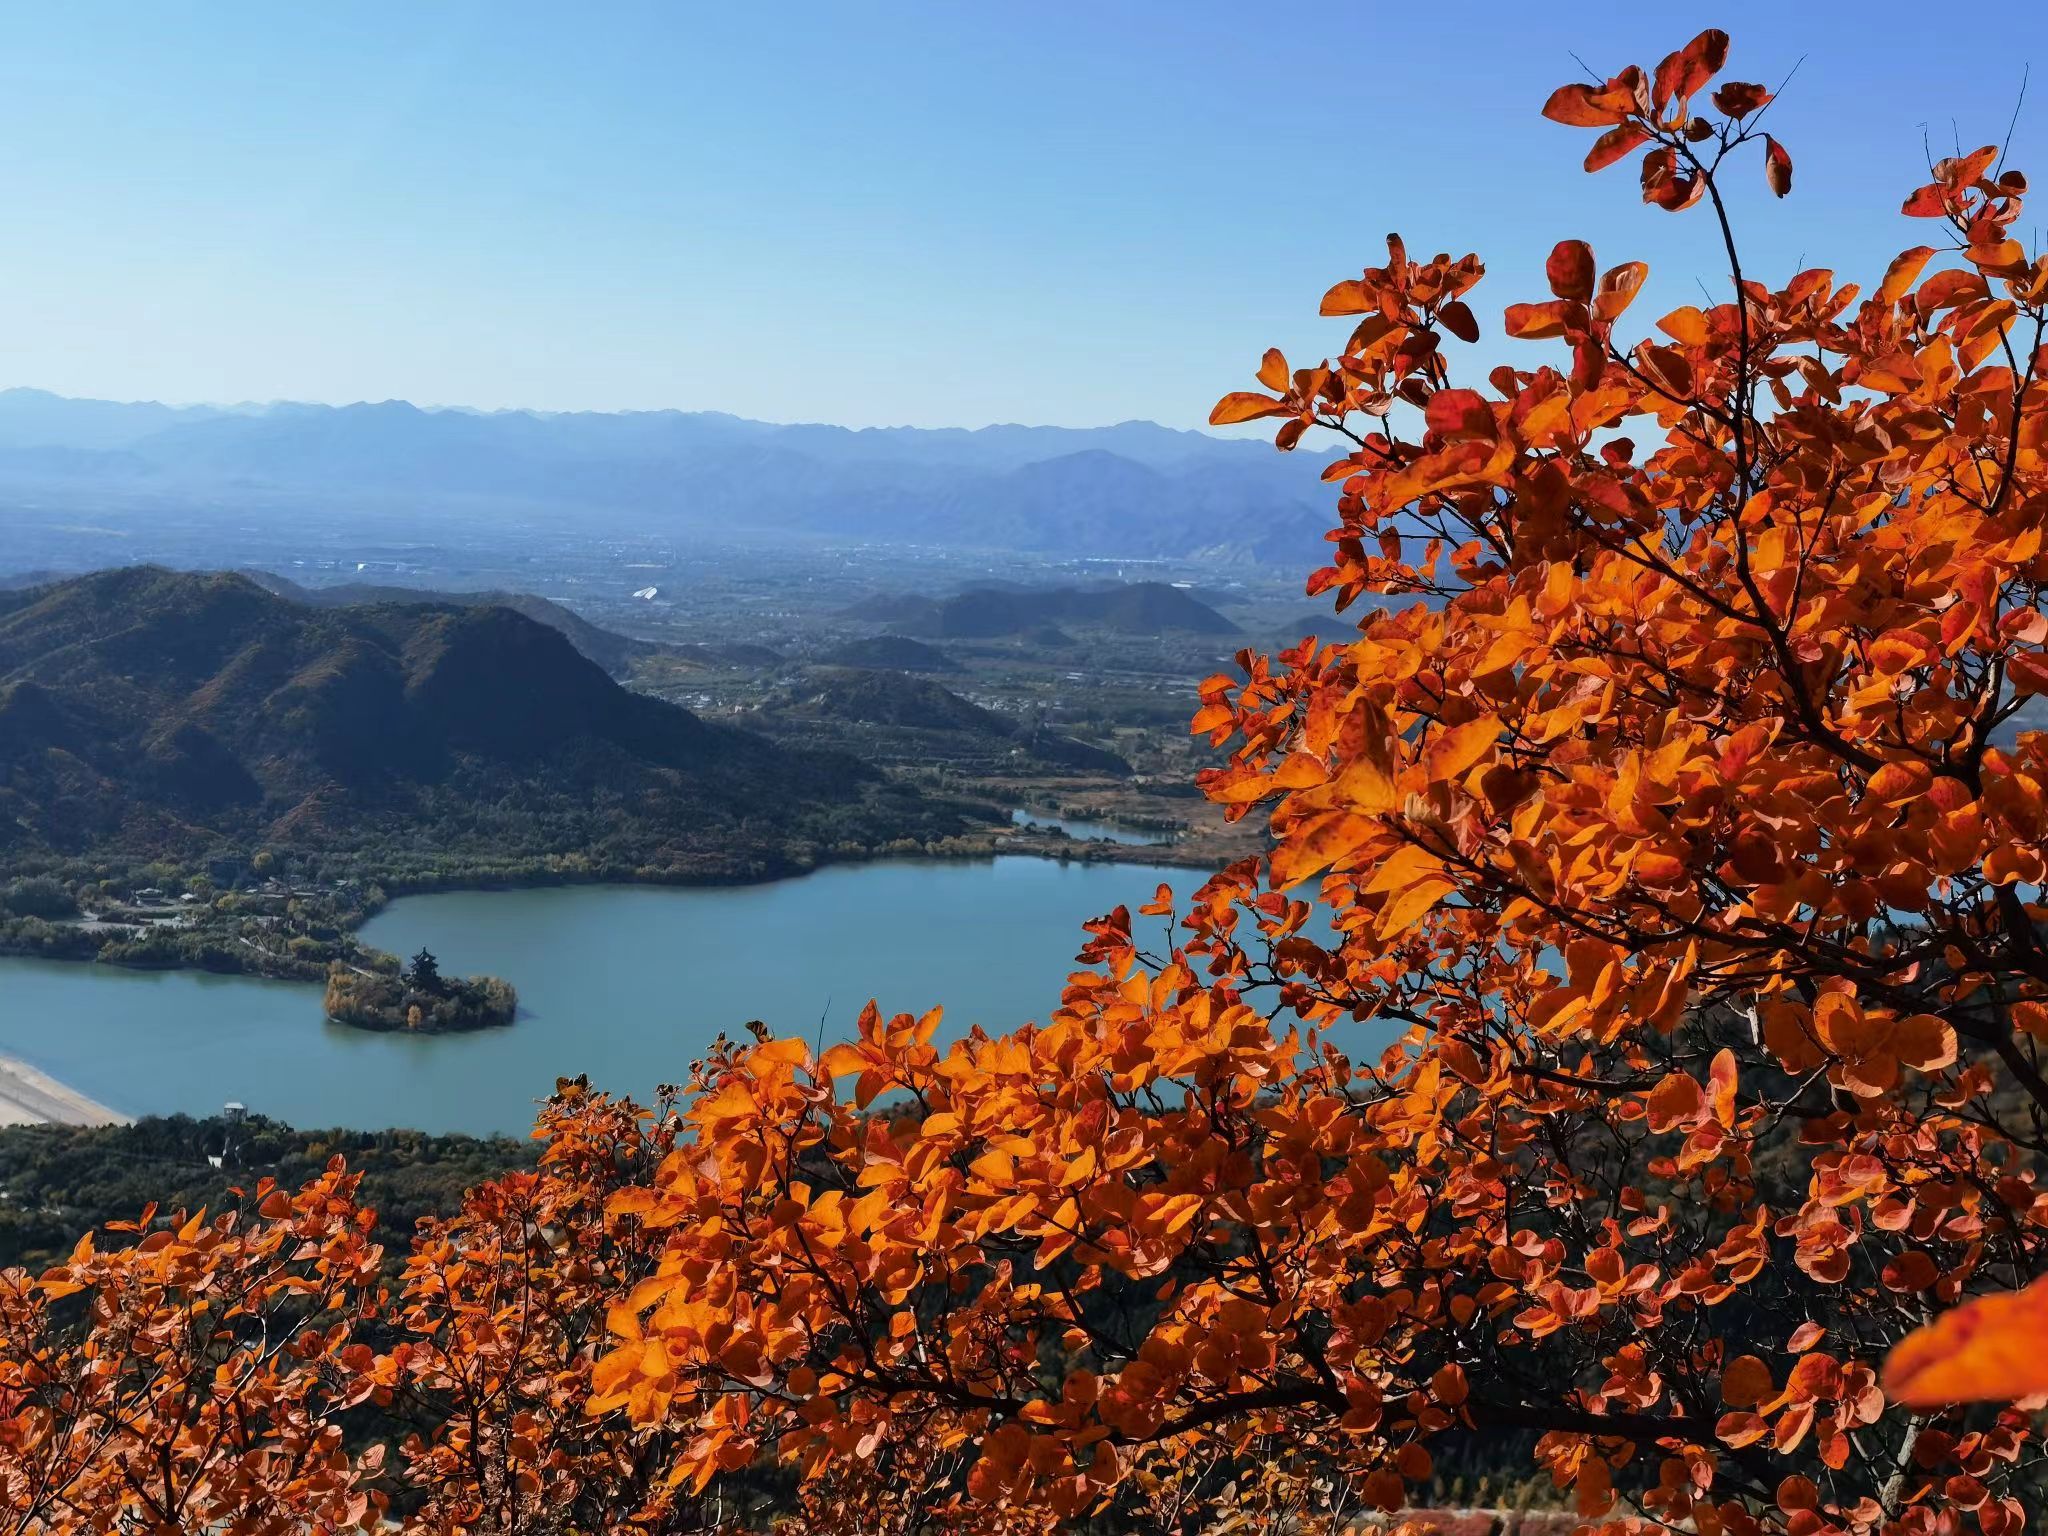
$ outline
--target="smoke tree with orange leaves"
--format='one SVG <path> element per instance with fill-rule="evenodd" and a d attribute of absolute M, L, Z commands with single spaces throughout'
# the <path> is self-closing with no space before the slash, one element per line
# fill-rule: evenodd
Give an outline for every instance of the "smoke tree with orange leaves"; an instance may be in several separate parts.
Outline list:
<path fill-rule="evenodd" d="M 1272 850 L 1173 900 L 1092 923 L 1080 971 L 1045 1024 L 938 1045 L 939 1016 L 863 1014 L 857 1038 L 816 1056 L 798 1039 L 720 1047 L 651 1115 L 573 1088 L 548 1111 L 542 1168 L 479 1190 L 463 1213 L 422 1233 L 397 1295 L 346 1308 L 257 1400 L 256 1445 L 322 1445 L 299 1420 L 414 1401 L 429 1423 L 384 1469 L 328 1455 L 302 1499 L 357 1496 L 424 1531 L 681 1530 L 786 1522 L 794 1531 L 1313 1528 L 1427 1498 L 1441 1461 L 1541 1467 L 1593 1529 L 2018 1535 L 2042 1476 L 2027 1402 L 1966 1410 L 1956 1381 L 1950 1351 L 1977 1341 L 1983 1370 L 2048 1337 L 2008 1293 L 2048 1271 L 2048 1085 L 2039 1056 L 2048 1032 L 2048 740 L 2026 713 L 2047 687 L 2048 266 L 2012 237 L 2025 185 L 1992 148 L 1941 162 L 1904 206 L 1930 233 L 1861 288 L 1819 269 L 1772 280 L 1746 268 L 1723 189 L 1736 173 L 1789 193 L 1793 159 L 1764 129 L 1772 93 L 1719 75 L 1728 39 L 1708 31 L 1657 66 L 1555 91 L 1545 115 L 1595 132 L 1589 171 L 1637 155 L 1644 200 L 1692 220 L 1727 264 L 1727 292 L 1653 317 L 1635 307 L 1649 274 L 1566 239 L 1548 259 L 1549 293 L 1505 308 L 1514 362 L 1454 383 L 1453 348 L 1481 337 L 1478 258 L 1389 256 L 1323 298 L 1352 328 L 1335 358 L 1298 370 L 1273 351 L 1215 421 L 1276 420 L 1280 447 L 1336 442 L 1334 558 L 1310 588 L 1370 614 L 1342 644 L 1308 643 L 1207 682 L 1195 727 L 1226 755 L 1204 792 L 1272 828 Z M 0 1478 L 66 1480 L 74 1508 L 139 1509 L 55 1443 L 103 1421 L 45 1384 L 83 1369 L 75 1352 L 35 1367 L 0 1343 Z M 8 1293 L 41 1320 L 78 1265 Z M 96 1361 L 133 1347 L 95 1302 Z"/>
<path fill-rule="evenodd" d="M 385 1449 L 345 1447 L 340 1418 L 365 1394 L 356 1377 L 372 1352 L 354 1336 L 372 1308 L 378 1251 L 366 1238 L 371 1219 L 354 1201 L 357 1178 L 336 1165 L 295 1193 L 259 1185 L 251 1213 L 193 1214 L 159 1226 L 152 1211 L 108 1233 L 108 1245 L 85 1236 L 66 1263 L 34 1279 L 19 1271 L 0 1272 L 0 1532 L 15 1536 L 54 1532 L 344 1529 L 372 1522 L 379 1504 L 372 1491 Z"/>
<path fill-rule="evenodd" d="M 748 1386 L 746 1441 L 816 1469 L 898 1441 L 976 1444 L 969 1498 L 1080 1514 L 1289 1484 L 1393 1508 L 1429 1483 L 1436 1447 L 1522 1437 L 1589 1520 L 1687 1521 L 1704 1530 L 2019 1529 L 2037 1448 L 2025 1417 L 1941 1421 L 1894 1407 L 1879 1379 L 1889 1346 L 1966 1293 L 2020 1284 L 2044 1267 L 2035 1156 L 2048 1123 L 2048 953 L 2041 913 L 2048 746 L 2020 714 L 2048 684 L 2042 347 L 2048 268 L 2010 236 L 2024 184 L 1990 149 L 1941 163 L 1905 205 L 1933 234 L 1860 289 L 1817 269 L 1771 284 L 1744 269 L 1722 182 L 1739 168 L 1787 194 L 1791 154 L 1762 130 L 1771 93 L 1717 76 L 1727 39 L 1710 31 L 1657 67 L 1555 92 L 1546 114 L 1596 131 L 1589 170 L 1638 152 L 1645 201 L 1698 219 L 1730 271 L 1725 298 L 1646 319 L 1632 312 L 1647 271 L 1564 240 L 1548 260 L 1550 294 L 1504 312 L 1532 360 L 1454 383 L 1450 343 L 1476 339 L 1479 259 L 1389 257 L 1325 295 L 1324 313 L 1357 318 L 1337 358 L 1297 370 L 1275 351 L 1215 420 L 1277 419 L 1283 449 L 1322 429 L 1341 438 L 1336 558 L 1312 589 L 1384 602 L 1347 644 L 1302 647 L 1209 682 L 1195 727 L 1231 753 L 1206 793 L 1272 823 L 1275 851 L 1209 884 L 1168 951 L 1147 958 L 1122 915 L 1097 926 L 1094 959 L 1045 1028 L 935 1050 L 908 1022 L 871 1027 L 814 1069 L 794 1041 L 737 1060 L 693 1111 L 700 1154 L 647 1197 L 678 1234 L 599 1369 L 600 1403 L 701 1417 L 725 1447 L 732 1391 Z M 1349 1048 L 1370 1021 L 1405 1031 L 1376 1059 Z M 860 1112 L 885 1092 L 914 1107 L 879 1119 Z"/>

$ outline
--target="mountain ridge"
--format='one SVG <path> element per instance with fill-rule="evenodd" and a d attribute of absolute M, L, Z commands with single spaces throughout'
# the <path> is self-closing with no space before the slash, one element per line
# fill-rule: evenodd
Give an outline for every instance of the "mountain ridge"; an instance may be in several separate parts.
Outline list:
<path fill-rule="evenodd" d="M 244 573 L 265 589 L 295 602 L 321 607 L 359 607 L 386 604 L 405 606 L 506 607 L 563 634 L 578 651 L 616 677 L 625 677 L 635 659 L 672 649 L 658 642 L 644 640 L 596 625 L 565 605 L 535 594 L 496 589 L 453 591 L 356 582 L 310 587 L 277 573 L 255 570 Z"/>
<path fill-rule="evenodd" d="M 268 841 L 331 853 L 370 872 L 402 879 L 461 867 L 502 869 L 570 858 L 583 867 L 705 878 L 749 878 L 799 867 L 830 845 L 879 843 L 905 833 L 954 831 L 957 817 L 849 757 L 785 746 L 621 687 L 557 630 L 506 607 L 414 604 L 324 608 L 294 603 L 242 576 L 137 565 L 0 595 L 0 840 L 56 858 L 246 855 Z"/>
<path fill-rule="evenodd" d="M 250 498 L 277 491 L 335 499 L 374 495 L 552 508 L 680 531 L 728 530 L 737 523 L 764 531 L 1129 558 L 1175 558 L 1218 553 L 1279 560 L 1310 550 L 1327 524 L 1317 477 L 1321 455 L 1283 456 L 1264 443 L 1134 421 L 1101 427 L 847 428 L 818 423 L 766 423 L 714 412 L 479 412 L 398 401 L 220 407 L 80 400 L 17 388 L 0 392 L 0 488 L 58 490 L 67 495 Z"/>

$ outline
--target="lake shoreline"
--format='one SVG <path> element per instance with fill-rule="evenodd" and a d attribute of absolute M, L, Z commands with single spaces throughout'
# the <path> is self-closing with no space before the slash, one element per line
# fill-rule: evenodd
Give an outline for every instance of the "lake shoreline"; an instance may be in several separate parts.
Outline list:
<path fill-rule="evenodd" d="M 365 946 L 408 955 L 427 948 L 448 974 L 498 974 L 517 985 L 521 1013 L 514 1027 L 439 1033 L 364 1030 L 328 1023 L 319 987 L 262 978 L 11 959 L 0 961 L 0 1049 L 132 1115 L 211 1114 L 229 1100 L 296 1126 L 414 1127 L 432 1133 L 523 1135 L 558 1078 L 586 1073 L 592 1082 L 647 1102 L 662 1083 L 684 1083 L 720 1034 L 744 1042 L 755 1019 L 780 1036 L 844 1041 L 869 998 L 889 1014 L 945 1007 L 944 1039 L 978 1025 L 995 1034 L 1050 1017 L 1081 961 L 1088 919 L 1123 906 L 1135 913 L 1166 882 L 1185 899 L 1206 876 L 1201 870 L 1015 856 L 982 861 L 923 858 L 841 864 L 788 880 L 725 889 L 613 884 L 419 894 L 390 902 L 360 933 Z M 1140 921 L 1147 937 L 1166 943 L 1165 920 Z"/>
<path fill-rule="evenodd" d="M 874 852 L 855 857 L 829 857 L 754 873 L 720 873 L 698 870 L 552 869 L 542 866 L 507 871 L 500 875 L 471 871 L 447 882 L 418 875 L 367 876 L 362 879 L 381 890 L 385 900 L 359 911 L 344 931 L 351 939 L 391 901 L 415 896 L 600 886 L 700 889 L 744 889 L 801 877 L 830 868 L 863 867 L 917 859 L 962 863 L 1022 856 L 1056 863 L 1154 865 L 1215 872 L 1214 852 L 1196 841 L 1152 843 L 1081 840 L 1013 823 L 990 835 L 957 837 L 936 848 L 910 852 Z M 232 966 L 141 960 L 103 959 L 100 955 L 0 942 L 0 956 L 55 961 L 148 973 L 189 973 L 320 984 L 328 978 L 327 964 L 286 971 L 251 963 Z M 401 959 L 366 945 L 356 960 L 364 964 Z"/>
<path fill-rule="evenodd" d="M 0 1125 L 56 1124 L 75 1126 L 98 1126 L 130 1124 L 134 1118 L 109 1107 L 54 1078 L 16 1056 L 0 1053 Z"/>

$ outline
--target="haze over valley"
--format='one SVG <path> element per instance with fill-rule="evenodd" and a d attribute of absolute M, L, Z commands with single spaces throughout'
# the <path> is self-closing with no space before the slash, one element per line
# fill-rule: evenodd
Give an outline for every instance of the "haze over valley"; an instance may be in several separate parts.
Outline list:
<path fill-rule="evenodd" d="M 338 518 L 357 531 L 443 539 L 543 521 L 594 536 L 874 542 L 1077 558 L 1229 561 L 1295 571 L 1316 557 L 1325 523 L 1319 454 L 1277 455 L 1270 444 L 1132 422 L 1097 428 L 994 426 L 974 430 L 777 425 L 709 412 L 557 413 L 420 408 L 401 400 L 336 406 L 286 403 L 231 408 L 74 400 L 22 387 L 0 392 L 0 499 L 17 558 L 76 570 L 97 536 L 132 540 L 156 557 L 166 527 L 198 539 L 261 523 L 267 532 L 304 531 Z"/>
<path fill-rule="evenodd" d="M 1191 792 L 1205 749 L 1186 734 L 1197 685 L 1244 645 L 1281 646 L 1355 622 L 1302 610 L 1299 569 L 1321 546 L 1314 461 L 1255 443 L 1150 426 L 853 431 L 668 412 L 616 416 L 357 407 L 171 408 L 7 391 L 0 402 L 0 976 L 18 1011 L 0 1010 L 0 1044 L 118 1112 L 217 1109 L 147 1036 L 110 1055 L 56 1053 L 34 1022 L 55 1005 L 119 1036 L 141 1005 L 173 1032 L 234 1020 L 237 1096 L 304 1122 L 397 1116 L 431 1129 L 518 1127 L 572 1038 L 612 1076 L 662 1073 L 649 1044 L 678 1021 L 655 1004 L 679 984 L 656 933 L 732 924 L 722 958 L 746 970 L 778 966 L 793 923 L 849 902 L 884 925 L 755 1005 L 771 1029 L 813 1028 L 862 954 L 903 1007 L 954 997 L 991 1028 L 1053 991 L 1077 921 L 1258 849 L 1262 837 Z M 479 895 L 454 935 L 401 922 L 405 891 L 601 883 L 771 882 L 757 898 L 715 888 L 652 894 L 622 909 L 652 942 L 606 960 L 584 940 L 612 927 L 604 885 L 519 909 Z M 681 1025 L 689 1052 L 744 1023 L 695 983 Z M 947 955 L 989 969 L 990 989 L 935 970 L 922 930 L 965 921 Z M 1035 948 L 996 939 L 1031 892 L 1047 903 Z M 416 973 L 404 956 L 424 946 L 479 978 Z M 484 932 L 518 909 L 543 926 L 508 944 Z M 408 1036 L 400 1055 L 348 1044 L 367 1029 Z M 1072 869 L 1056 886 L 1019 879 L 1019 860 Z M 818 909 L 789 881 L 826 870 Z M 403 1094 L 371 1083 L 407 1071 Z"/>

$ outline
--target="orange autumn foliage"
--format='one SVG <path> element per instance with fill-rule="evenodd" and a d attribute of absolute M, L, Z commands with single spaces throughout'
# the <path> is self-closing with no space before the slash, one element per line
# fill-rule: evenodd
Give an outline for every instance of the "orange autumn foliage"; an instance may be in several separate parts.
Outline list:
<path fill-rule="evenodd" d="M 2048 1395 L 2048 1281 L 2037 1280 L 2025 1290 L 1981 1297 L 1945 1313 L 1907 1337 L 1890 1354 L 1883 1377 L 1884 1389 L 1894 1398 L 1913 1407 L 1931 1407 L 1973 1401 L 2007 1401 Z"/>
<path fill-rule="evenodd" d="M 1368 614 L 1343 644 L 1304 644 L 1208 681 L 1194 728 L 1226 755 L 1204 792 L 1271 825 L 1272 853 L 1225 870 L 1192 898 L 1093 922 L 1080 971 L 1044 1025 L 938 1044 L 939 1016 L 863 1014 L 857 1038 L 815 1057 L 800 1040 L 720 1048 L 651 1115 L 572 1087 L 543 1120 L 548 1158 L 422 1234 L 396 1296 L 368 1281 L 345 1176 L 257 1214 L 9 1282 L 0 1352 L 0 1483 L 32 1529 L 175 1528 L 163 1508 L 252 1509 L 249 1530 L 396 1517 L 417 1531 L 686 1530 L 785 1521 L 793 1531 L 1042 1530 L 1099 1517 L 1115 1530 L 1314 1529 L 1426 1496 L 1444 1458 L 1534 1457 L 1592 1529 L 2018 1536 L 2041 1449 L 2020 1409 L 1943 1412 L 1947 1350 L 1999 1346 L 1957 1303 L 2048 1273 L 2047 1143 L 2048 741 L 2026 712 L 2047 686 L 2048 266 L 2011 236 L 2025 184 L 1988 150 L 1942 162 L 1904 206 L 1936 233 L 1862 288 L 1813 269 L 1772 284 L 1744 270 L 1723 181 L 1739 165 L 1784 197 L 1793 161 L 1759 126 L 1770 92 L 1717 78 L 1728 39 L 1710 31 L 1657 66 L 1557 90 L 1545 114 L 1596 131 L 1589 171 L 1638 153 L 1644 200 L 1694 217 L 1730 269 L 1726 295 L 1643 321 L 1646 268 L 1559 243 L 1541 296 L 1504 312 L 1529 361 L 1454 384 L 1451 345 L 1480 338 L 1478 258 L 1389 256 L 1322 300 L 1354 324 L 1335 358 L 1298 370 L 1273 351 L 1215 420 L 1276 419 L 1282 449 L 1336 433 L 1334 558 L 1310 586 Z M 343 1451 L 329 1427 L 356 1407 L 411 1404 L 425 1426 L 385 1467 Z M 216 1315 L 189 1341 L 193 1296 L 256 1296 Z M 220 1359 L 227 1396 L 169 1387 Z"/>

